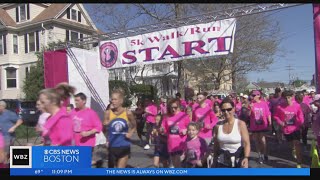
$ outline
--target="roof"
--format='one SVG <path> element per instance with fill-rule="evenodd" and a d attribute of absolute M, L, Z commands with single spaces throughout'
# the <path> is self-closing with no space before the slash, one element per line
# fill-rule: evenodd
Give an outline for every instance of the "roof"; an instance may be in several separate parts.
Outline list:
<path fill-rule="evenodd" d="M 45 20 L 52 19 L 58 14 L 68 5 L 70 5 L 70 3 L 59 3 L 55 4 L 52 4 L 47 8 L 43 11 L 36 17 L 32 20 L 33 23 L 38 22 Z"/>
<path fill-rule="evenodd" d="M 16 26 L 16 23 L 15 22 L 4 9 L 0 9 L 0 21 L 4 23 L 5 26 Z"/>
<path fill-rule="evenodd" d="M 63 19 L 59 18 L 57 20 L 57 16 L 59 16 L 65 9 L 71 5 L 71 3 L 56 3 L 51 5 L 45 9 L 30 22 L 31 21 L 24 23 L 17 24 L 4 9 L 0 8 L 0 22 L 2 22 L 4 26 L 10 26 L 20 28 L 18 27 L 23 27 L 28 26 L 31 24 L 35 24 L 48 20 L 56 20 L 56 22 L 60 22 L 85 29 L 93 31 L 97 31 L 92 27 L 93 25 L 95 27 L 93 23 L 92 26 L 88 26 Z M 100 34 L 103 34 L 102 30 Z M 84 12 L 83 12 L 83 13 L 87 14 Z"/>
<path fill-rule="evenodd" d="M 245 87 L 248 89 L 251 89 L 260 88 L 257 84 L 253 83 L 251 83 Z"/>

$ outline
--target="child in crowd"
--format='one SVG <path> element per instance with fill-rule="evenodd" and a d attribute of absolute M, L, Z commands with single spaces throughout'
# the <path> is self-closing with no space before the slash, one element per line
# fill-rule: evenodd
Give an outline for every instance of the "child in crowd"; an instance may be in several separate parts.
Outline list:
<path fill-rule="evenodd" d="M 162 125 L 162 117 L 161 115 L 157 115 L 155 119 L 156 121 L 155 127 L 153 127 L 153 129 L 151 133 L 152 138 L 151 138 L 155 146 L 154 155 L 154 166 L 157 168 L 161 167 L 160 166 L 160 160 L 164 168 L 170 167 L 169 166 L 169 156 L 167 148 L 167 137 L 168 136 L 164 135 L 164 129 Z"/>
<path fill-rule="evenodd" d="M 203 138 L 198 137 L 198 135 L 200 128 L 199 124 L 195 122 L 191 122 L 188 126 L 187 134 L 188 136 L 186 141 L 184 145 L 184 148 L 183 153 L 181 157 L 181 161 L 183 161 L 183 166 L 187 168 L 196 167 L 202 167 L 205 160 L 207 149 L 207 144 Z"/>

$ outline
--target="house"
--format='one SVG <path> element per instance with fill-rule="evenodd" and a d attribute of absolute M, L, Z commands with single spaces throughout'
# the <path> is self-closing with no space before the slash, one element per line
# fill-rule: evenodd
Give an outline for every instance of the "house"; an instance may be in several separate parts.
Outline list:
<path fill-rule="evenodd" d="M 22 89 L 24 80 L 30 70 L 30 68 L 37 60 L 35 53 L 40 51 L 50 43 L 59 41 L 70 41 L 98 34 L 99 32 L 86 11 L 82 4 L 68 3 L 57 3 L 53 4 L 47 3 L 4 3 L 0 5 L 0 77 L 0 99 L 20 99 L 25 97 Z"/>

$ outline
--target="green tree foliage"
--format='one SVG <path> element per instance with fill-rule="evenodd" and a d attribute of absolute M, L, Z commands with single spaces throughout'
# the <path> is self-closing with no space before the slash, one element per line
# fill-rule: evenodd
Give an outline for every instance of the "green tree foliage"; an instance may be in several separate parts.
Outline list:
<path fill-rule="evenodd" d="M 301 80 L 297 79 L 298 80 L 294 80 L 292 83 L 293 86 L 296 87 L 300 87 L 304 84 L 306 84 L 306 81 Z"/>
<path fill-rule="evenodd" d="M 156 99 L 157 95 L 157 90 L 154 86 L 150 85 L 142 84 L 138 84 L 130 86 L 131 95 L 132 94 L 134 94 L 142 98 L 149 98 L 154 100 L 158 100 Z"/>
<path fill-rule="evenodd" d="M 124 92 L 125 97 L 124 104 L 122 104 L 126 107 L 130 107 L 132 103 L 130 99 L 130 91 L 129 86 L 125 81 L 115 80 L 110 80 L 109 83 L 109 87 L 110 89 L 109 94 L 110 92 L 110 96 L 111 98 L 111 94 L 113 90 L 118 89 L 122 89 Z"/>

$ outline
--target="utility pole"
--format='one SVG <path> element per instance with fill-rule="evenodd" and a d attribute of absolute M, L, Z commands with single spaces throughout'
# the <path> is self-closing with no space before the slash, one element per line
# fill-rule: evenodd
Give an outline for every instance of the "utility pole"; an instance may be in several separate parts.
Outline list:
<path fill-rule="evenodd" d="M 289 65 L 284 67 L 288 68 L 285 70 L 288 70 L 289 82 L 288 81 L 290 89 L 291 89 L 291 70 L 293 70 L 292 66 L 289 64 Z"/>

